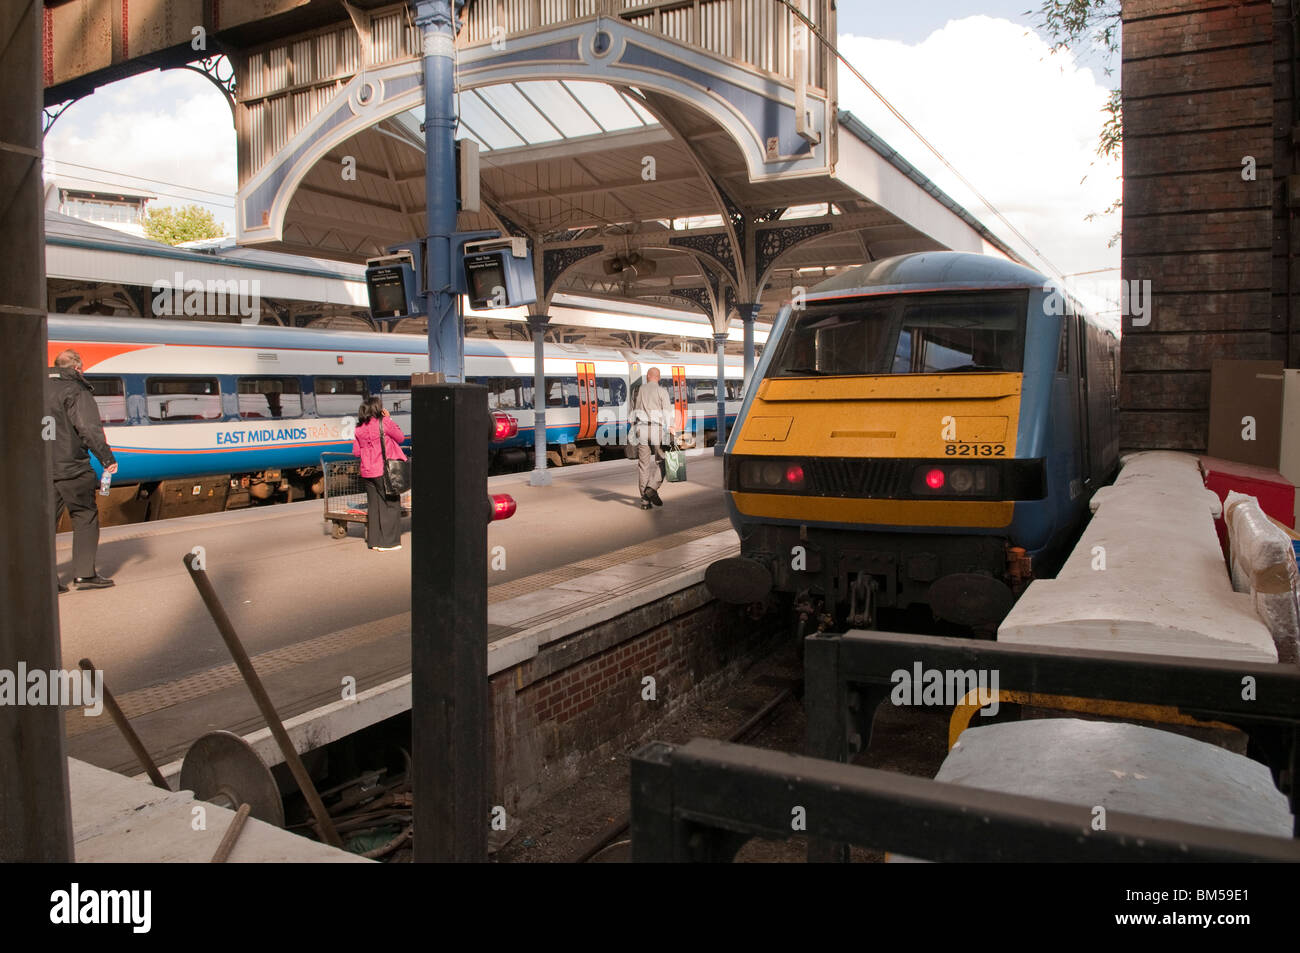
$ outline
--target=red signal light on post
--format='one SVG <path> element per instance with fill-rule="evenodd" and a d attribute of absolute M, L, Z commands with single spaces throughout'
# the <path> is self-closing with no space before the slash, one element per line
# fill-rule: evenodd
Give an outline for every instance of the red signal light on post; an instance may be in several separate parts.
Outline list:
<path fill-rule="evenodd" d="M 496 441 L 502 441 L 518 435 L 518 421 L 512 416 L 500 411 L 496 411 L 491 414 L 492 424 L 492 433 L 491 440 Z"/>
<path fill-rule="evenodd" d="M 513 516 L 518 508 L 516 502 L 509 494 L 494 494 L 489 496 L 490 512 L 490 521 L 495 521 L 507 519 Z"/>
<path fill-rule="evenodd" d="M 943 470 L 939 469 L 932 469 L 926 473 L 925 480 L 927 486 L 935 490 L 943 488 L 945 483 L 945 475 Z"/>

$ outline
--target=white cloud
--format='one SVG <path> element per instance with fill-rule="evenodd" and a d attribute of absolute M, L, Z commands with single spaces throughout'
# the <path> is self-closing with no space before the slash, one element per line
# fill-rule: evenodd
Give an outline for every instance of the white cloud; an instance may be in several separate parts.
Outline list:
<path fill-rule="evenodd" d="M 233 195 L 237 184 L 236 141 L 231 111 L 223 95 L 209 81 L 188 70 L 171 70 L 147 73 L 107 86 L 70 108 L 45 139 L 46 176 L 64 174 L 81 178 L 113 179 L 92 168 L 137 178 L 120 179 L 159 194 L 158 205 L 183 205 L 192 202 L 209 206 L 230 235 L 234 230 Z M 192 192 L 177 185 L 219 193 Z"/>
<path fill-rule="evenodd" d="M 1069 53 L 1053 55 L 1040 37 L 1011 21 L 977 16 L 952 21 L 917 45 L 841 34 L 837 43 L 844 56 L 1061 271 L 1068 274 L 1119 265 L 1119 249 L 1106 246 L 1119 227 L 1119 213 L 1087 223 L 1086 215 L 1104 210 L 1120 195 L 1119 165 L 1098 161 L 1095 154 L 1109 88 L 1108 78 L 1082 67 Z M 1022 248 L 1016 237 L 843 66 L 839 78 L 840 108 L 848 109 L 1013 247 Z"/>

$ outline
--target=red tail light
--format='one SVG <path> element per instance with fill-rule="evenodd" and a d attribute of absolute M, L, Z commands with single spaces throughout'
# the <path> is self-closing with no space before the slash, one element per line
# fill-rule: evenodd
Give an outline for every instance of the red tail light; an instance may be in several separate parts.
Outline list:
<path fill-rule="evenodd" d="M 516 501 L 508 494 L 494 494 L 489 497 L 491 512 L 490 521 L 496 521 L 510 518 L 515 514 L 517 507 Z"/>
<path fill-rule="evenodd" d="M 510 415 L 500 411 L 494 411 L 492 415 L 492 441 L 502 441 L 518 435 L 518 421 Z"/>
<path fill-rule="evenodd" d="M 785 475 L 785 479 L 786 483 L 792 486 L 801 486 L 804 481 L 804 471 L 801 465 L 797 464 L 791 464 L 786 468 Z"/>
<path fill-rule="evenodd" d="M 932 489 L 941 489 L 945 483 L 945 475 L 943 470 L 935 468 L 927 472 L 925 478 L 926 485 Z"/>

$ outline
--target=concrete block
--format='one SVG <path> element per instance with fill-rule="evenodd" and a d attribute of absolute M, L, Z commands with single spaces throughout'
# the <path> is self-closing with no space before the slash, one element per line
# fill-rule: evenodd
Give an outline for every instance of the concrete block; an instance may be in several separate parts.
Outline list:
<path fill-rule="evenodd" d="M 97 862 L 209 862 L 236 814 L 214 804 L 203 804 L 206 830 L 193 829 L 195 803 L 191 791 L 172 792 L 69 758 L 69 780 L 75 859 L 78 863 Z M 321 863 L 370 863 L 366 859 L 249 818 L 231 854 L 230 862 L 271 863 L 298 862 Z"/>
<path fill-rule="evenodd" d="M 1196 456 L 1155 450 L 1126 457 L 1115 485 L 1099 491 L 1093 499 L 1094 516 L 1055 580 L 1034 580 L 1000 626 L 997 640 L 1009 643 L 1245 661 L 1276 662 L 1278 657 L 1270 632 L 1253 610 L 1249 597 L 1233 591 L 1212 520 L 1221 507 L 1217 496 L 1205 489 Z"/>

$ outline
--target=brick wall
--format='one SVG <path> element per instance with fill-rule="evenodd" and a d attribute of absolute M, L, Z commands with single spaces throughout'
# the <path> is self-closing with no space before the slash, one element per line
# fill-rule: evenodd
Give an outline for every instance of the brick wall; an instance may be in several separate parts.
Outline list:
<path fill-rule="evenodd" d="M 651 734 L 660 720 L 702 691 L 712 690 L 734 677 L 759 647 L 771 641 L 772 627 L 751 621 L 742 610 L 715 602 L 701 583 L 543 648 L 536 657 L 492 677 L 494 768 L 494 802 L 514 814 L 577 779 L 593 766 Z M 655 700 L 643 700 L 643 678 L 655 678 Z"/>
<path fill-rule="evenodd" d="M 1121 444 L 1128 449 L 1154 448 L 1204 450 L 1207 438 L 1210 365 L 1214 358 L 1265 359 L 1286 357 L 1287 327 L 1275 317 L 1276 255 L 1287 253 L 1274 234 L 1276 195 L 1274 170 L 1277 18 L 1290 12 L 1263 0 L 1126 0 L 1123 4 L 1124 188 L 1122 273 L 1125 281 L 1151 280 L 1154 304 L 1149 325 L 1134 328 L 1126 318 L 1121 356 Z M 1256 158 L 1256 181 L 1242 180 L 1243 157 Z M 1288 46 L 1282 65 L 1292 62 Z"/>

